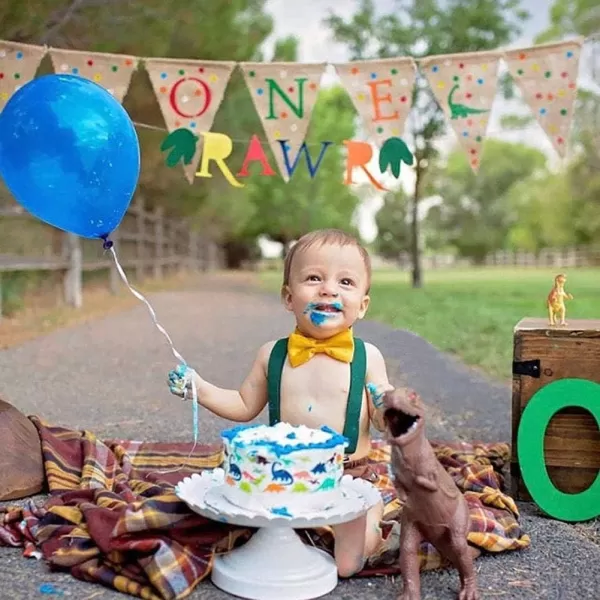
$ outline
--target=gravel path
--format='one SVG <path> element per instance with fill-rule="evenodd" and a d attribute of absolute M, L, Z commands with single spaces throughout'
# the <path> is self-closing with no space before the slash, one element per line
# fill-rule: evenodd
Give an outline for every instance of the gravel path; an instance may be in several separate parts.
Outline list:
<path fill-rule="evenodd" d="M 143 304 L 134 309 L 48 335 L 0 353 L 1 393 L 26 414 L 37 414 L 55 424 L 91 430 L 101 437 L 179 441 L 191 440 L 191 408 L 169 394 L 164 379 L 175 362 L 164 339 L 153 326 Z M 275 296 L 258 292 L 234 279 L 207 275 L 195 289 L 154 295 L 151 300 L 160 320 L 187 361 L 217 384 L 234 388 L 241 383 L 261 342 L 288 334 L 293 322 Z M 376 344 L 386 356 L 392 383 L 405 383 L 416 389 L 432 408 L 428 428 L 430 438 L 499 441 L 510 440 L 510 388 L 490 380 L 438 351 L 417 335 L 365 320 L 356 327 L 357 335 Z M 600 530 L 598 522 L 570 525 L 543 518 L 532 505 L 522 504 L 523 523 L 533 542 L 529 550 L 478 559 L 477 566 L 484 598 L 517 599 L 598 600 L 600 593 Z M 41 597 L 39 586 L 50 581 L 69 598 L 105 600 L 126 598 L 121 594 L 78 581 L 66 574 L 49 573 L 44 564 L 22 558 L 19 550 L 0 548 L 0 599 L 25 600 Z M 400 582 L 385 578 L 343 581 L 327 598 L 334 600 L 366 599 L 395 600 Z M 458 581 L 455 571 L 439 571 L 423 575 L 423 600 L 455 599 Z M 230 423 L 201 411 L 201 440 L 217 442 L 219 430 Z M 190 598 L 208 600 L 230 598 L 205 581 Z"/>

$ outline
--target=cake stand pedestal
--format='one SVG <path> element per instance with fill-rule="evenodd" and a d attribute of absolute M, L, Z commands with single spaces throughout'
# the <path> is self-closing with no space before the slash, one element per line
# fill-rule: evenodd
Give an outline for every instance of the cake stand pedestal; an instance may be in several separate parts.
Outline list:
<path fill-rule="evenodd" d="M 338 580 L 336 563 L 330 555 L 304 543 L 294 530 L 339 524 L 350 521 L 363 514 L 382 499 L 379 492 L 373 485 L 363 480 L 344 475 L 340 487 L 340 499 L 333 507 L 318 513 L 304 514 L 300 517 L 284 517 L 265 511 L 261 513 L 233 505 L 223 496 L 224 474 L 222 468 L 185 478 L 177 487 L 176 493 L 195 512 L 212 520 L 259 529 L 248 542 L 226 554 L 215 557 L 211 577 L 213 584 L 223 590 L 236 596 L 253 600 L 310 600 L 327 594 L 336 587 Z"/>

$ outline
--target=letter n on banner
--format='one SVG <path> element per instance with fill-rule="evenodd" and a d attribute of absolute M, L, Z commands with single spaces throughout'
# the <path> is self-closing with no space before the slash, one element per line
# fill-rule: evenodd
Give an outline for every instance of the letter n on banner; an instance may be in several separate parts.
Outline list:
<path fill-rule="evenodd" d="M 187 179 L 192 185 L 202 151 L 202 139 L 201 132 L 208 132 L 212 127 L 216 113 L 221 103 L 235 63 L 228 61 L 199 61 L 172 59 L 145 59 L 145 65 L 160 106 L 169 134 L 160 148 L 167 152 L 166 161 L 168 166 L 174 166 L 181 162 Z"/>
<path fill-rule="evenodd" d="M 287 140 L 288 154 L 296 156 L 305 138 L 313 108 L 316 101 L 325 64 L 279 63 L 241 63 L 240 66 L 253 101 L 262 123 L 268 141 L 283 179 L 288 182 L 289 176 L 281 146 L 279 141 Z"/>

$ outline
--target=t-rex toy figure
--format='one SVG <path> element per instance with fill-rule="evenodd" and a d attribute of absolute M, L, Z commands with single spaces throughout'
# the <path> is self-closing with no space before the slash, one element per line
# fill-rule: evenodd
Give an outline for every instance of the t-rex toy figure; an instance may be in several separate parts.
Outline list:
<path fill-rule="evenodd" d="M 566 325 L 565 316 L 566 318 L 566 308 L 564 299 L 572 300 L 574 296 L 563 289 L 566 282 L 566 275 L 561 273 L 555 277 L 553 287 L 548 295 L 546 303 L 549 315 L 549 325 L 556 325 L 556 320 L 558 317 L 560 325 Z"/>
<path fill-rule="evenodd" d="M 386 392 L 383 399 L 385 419 L 391 446 L 391 464 L 398 496 L 403 505 L 400 540 L 400 567 L 404 586 L 398 600 L 420 600 L 420 574 L 418 553 L 421 542 L 425 540 L 429 542 L 458 569 L 461 584 L 458 600 L 480 600 L 473 562 L 473 555 L 467 541 L 470 519 L 466 500 L 450 476 L 437 459 L 429 442 L 425 436 L 424 408 L 416 393 L 398 389 Z"/>
<path fill-rule="evenodd" d="M 45 482 L 44 464 L 40 439 L 37 429 L 31 421 L 14 407 L 0 398 L 0 501 L 18 499 L 39 493 L 43 490 Z"/>

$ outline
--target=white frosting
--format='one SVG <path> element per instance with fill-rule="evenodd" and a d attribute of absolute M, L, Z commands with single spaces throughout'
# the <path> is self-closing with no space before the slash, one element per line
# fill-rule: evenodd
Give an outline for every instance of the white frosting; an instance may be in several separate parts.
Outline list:
<path fill-rule="evenodd" d="M 236 441 L 240 443 L 251 443 L 256 441 L 273 442 L 286 446 L 296 446 L 302 444 L 314 444 L 326 442 L 332 438 L 332 434 L 326 431 L 313 429 L 303 425 L 298 426 L 294 426 L 288 423 L 280 422 L 273 426 L 266 426 L 266 425 L 244 429 L 237 434 Z M 295 437 L 288 437 L 291 435 Z"/>
<path fill-rule="evenodd" d="M 225 453 L 225 484 L 224 495 L 232 504 L 262 512 L 266 511 L 285 516 L 298 516 L 304 513 L 323 510 L 333 505 L 339 498 L 339 487 L 343 472 L 344 449 L 346 444 L 345 438 L 329 430 L 318 430 L 303 426 L 294 426 L 287 423 L 279 423 L 272 427 L 263 425 L 237 428 L 223 433 Z"/>

